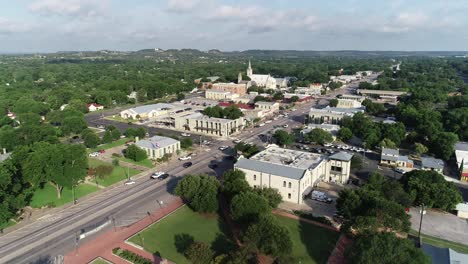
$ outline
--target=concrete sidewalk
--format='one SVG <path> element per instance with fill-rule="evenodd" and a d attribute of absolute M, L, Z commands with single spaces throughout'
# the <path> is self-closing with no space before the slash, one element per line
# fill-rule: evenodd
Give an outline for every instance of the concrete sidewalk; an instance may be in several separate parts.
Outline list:
<path fill-rule="evenodd" d="M 163 260 L 160 257 L 153 254 L 137 248 L 125 243 L 126 240 L 135 234 L 141 231 L 150 225 L 160 220 L 184 205 L 181 199 L 177 198 L 176 200 L 165 207 L 157 210 L 149 216 L 128 227 L 120 227 L 115 230 L 111 230 L 98 236 L 97 238 L 82 245 L 76 250 L 66 255 L 64 261 L 68 264 L 81 264 L 90 262 L 97 257 L 101 257 L 114 263 L 128 263 L 112 254 L 112 249 L 118 247 L 126 249 L 152 260 L 155 263 L 159 263 Z"/>

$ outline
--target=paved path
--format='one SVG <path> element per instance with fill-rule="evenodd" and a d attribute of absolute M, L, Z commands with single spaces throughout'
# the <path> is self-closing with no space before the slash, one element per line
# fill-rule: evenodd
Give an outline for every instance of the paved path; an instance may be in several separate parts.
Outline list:
<path fill-rule="evenodd" d="M 115 263 L 125 263 L 127 262 L 122 262 L 112 254 L 112 249 L 118 247 L 126 249 L 152 260 L 155 263 L 160 263 L 161 259 L 160 257 L 134 247 L 125 243 L 125 240 L 144 229 L 150 225 L 160 220 L 177 209 L 184 205 L 181 199 L 176 199 L 175 201 L 163 208 L 156 211 L 149 216 L 128 227 L 121 227 L 111 230 L 84 244 L 74 251 L 65 256 L 65 263 L 70 264 L 78 264 L 87 263 L 98 257 L 104 258 Z"/>
<path fill-rule="evenodd" d="M 326 262 L 329 264 L 343 264 L 347 263 L 347 261 L 345 257 L 345 252 L 348 247 L 352 244 L 352 240 L 345 235 L 346 234 L 341 234 L 338 240 L 334 249 L 329 257 L 328 261 Z"/>

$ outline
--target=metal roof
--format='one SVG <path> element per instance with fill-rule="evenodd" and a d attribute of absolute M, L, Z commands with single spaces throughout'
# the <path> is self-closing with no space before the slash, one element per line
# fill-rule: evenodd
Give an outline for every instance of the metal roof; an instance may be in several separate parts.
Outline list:
<path fill-rule="evenodd" d="M 178 143 L 179 141 L 172 138 L 159 136 L 154 136 L 148 139 L 147 139 L 140 140 L 135 143 L 137 146 L 144 148 L 153 149 L 158 149 L 162 148 Z"/>
<path fill-rule="evenodd" d="M 162 103 L 158 103 L 156 104 L 146 105 L 140 106 L 133 108 L 127 109 L 130 111 L 132 111 L 138 114 L 148 113 L 153 110 L 160 110 L 166 108 L 171 109 L 175 107 L 175 106 L 171 104 Z"/>
<path fill-rule="evenodd" d="M 422 167 L 429 168 L 439 169 L 443 169 L 444 167 L 444 163 L 442 160 L 430 157 L 421 157 L 421 159 Z"/>
<path fill-rule="evenodd" d="M 242 158 L 237 161 L 235 165 L 236 168 L 244 169 L 280 176 L 296 180 L 300 180 L 303 176 L 306 170 L 287 166 L 285 165 L 281 165 L 272 163 Z"/>
<path fill-rule="evenodd" d="M 468 142 L 457 142 L 455 145 L 455 150 L 464 151 L 468 151 Z"/>
<path fill-rule="evenodd" d="M 443 264 L 467 264 L 468 262 L 468 254 L 465 254 L 459 253 L 449 248 L 442 248 L 434 246 L 427 244 L 422 244 L 422 248 L 423 252 L 430 256 L 432 260 L 432 263 Z"/>
<path fill-rule="evenodd" d="M 399 151 L 398 149 L 384 148 L 386 147 L 382 148 L 382 156 L 385 155 L 390 155 L 399 156 Z"/>
<path fill-rule="evenodd" d="M 345 152 L 340 151 L 340 152 L 334 154 L 328 157 L 331 159 L 343 161 L 350 161 L 352 159 L 353 155 L 353 154 Z"/>

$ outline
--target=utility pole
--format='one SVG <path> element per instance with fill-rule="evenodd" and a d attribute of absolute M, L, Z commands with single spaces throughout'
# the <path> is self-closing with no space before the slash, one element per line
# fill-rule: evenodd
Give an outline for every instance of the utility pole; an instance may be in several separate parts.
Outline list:
<path fill-rule="evenodd" d="M 420 247 L 421 245 L 421 231 L 423 218 L 424 212 L 424 203 L 422 203 L 421 206 L 420 218 L 420 222 L 418 234 L 418 243 Z"/>

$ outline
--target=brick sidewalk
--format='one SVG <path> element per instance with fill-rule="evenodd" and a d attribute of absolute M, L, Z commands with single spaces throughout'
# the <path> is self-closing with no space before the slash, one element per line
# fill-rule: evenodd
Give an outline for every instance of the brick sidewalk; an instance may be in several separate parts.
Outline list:
<path fill-rule="evenodd" d="M 346 264 L 347 262 L 345 256 L 345 252 L 348 247 L 352 244 L 352 240 L 345 235 L 346 234 L 341 234 L 337 243 L 331 255 L 330 255 L 327 263 L 330 264 Z"/>
<path fill-rule="evenodd" d="M 129 263 L 117 257 L 112 254 L 112 249 L 118 247 L 124 248 L 145 257 L 150 259 L 155 263 L 160 263 L 161 259 L 160 257 L 125 243 L 125 240 L 166 216 L 182 206 L 183 206 L 183 201 L 177 197 L 174 201 L 164 208 L 156 211 L 150 215 L 128 227 L 120 227 L 115 229 L 117 231 L 111 230 L 98 236 L 98 237 L 82 245 L 78 248 L 77 252 L 73 251 L 66 255 L 64 261 L 68 264 L 81 264 L 90 262 L 97 257 L 101 257 L 114 263 Z"/>

